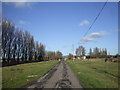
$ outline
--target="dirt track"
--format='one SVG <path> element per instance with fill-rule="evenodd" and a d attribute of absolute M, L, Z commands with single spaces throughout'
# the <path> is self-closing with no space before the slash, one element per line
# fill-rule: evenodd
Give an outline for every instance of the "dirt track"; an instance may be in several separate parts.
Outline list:
<path fill-rule="evenodd" d="M 26 87 L 28 88 L 82 88 L 82 87 L 74 74 L 68 65 L 67 64 L 66 65 L 64 61 L 60 61 L 57 65 L 46 74 L 41 78 L 36 81 L 37 82 L 31 83 L 31 84 Z"/>

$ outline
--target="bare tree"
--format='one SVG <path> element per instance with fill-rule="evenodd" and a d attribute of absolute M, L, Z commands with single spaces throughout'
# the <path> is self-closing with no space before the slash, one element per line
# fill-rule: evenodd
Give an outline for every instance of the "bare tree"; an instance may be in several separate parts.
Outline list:
<path fill-rule="evenodd" d="M 79 56 L 79 48 L 76 48 L 76 56 Z"/>
<path fill-rule="evenodd" d="M 40 43 L 39 47 L 38 54 L 39 55 L 38 60 L 44 60 L 45 54 L 45 46 L 44 45 Z"/>
<path fill-rule="evenodd" d="M 55 54 L 55 57 L 58 61 L 58 59 L 62 59 L 62 53 L 59 51 L 58 50 Z"/>
<path fill-rule="evenodd" d="M 85 47 L 82 47 L 82 55 L 80 56 L 85 56 L 86 52 L 85 51 Z"/>
<path fill-rule="evenodd" d="M 32 61 L 33 56 L 34 52 L 33 54 L 34 48 L 34 37 L 32 35 L 29 39 L 29 60 Z"/>
<path fill-rule="evenodd" d="M 90 57 L 91 57 L 93 53 L 92 54 L 92 49 L 90 47 L 89 53 Z"/>
<path fill-rule="evenodd" d="M 11 22 L 7 20 L 3 20 L 2 25 L 2 40 L 3 44 L 2 42 L 3 54 L 3 59 L 4 61 L 6 57 L 7 61 L 7 63 L 8 63 L 12 62 L 10 61 L 12 53 L 11 51 L 12 45 L 12 41 L 14 37 L 14 26 Z"/>
<path fill-rule="evenodd" d="M 38 55 L 39 45 L 37 40 L 35 43 L 35 53 L 34 51 L 35 55 L 35 60 L 38 60 Z"/>
<path fill-rule="evenodd" d="M 77 57 L 78 56 L 85 56 L 86 52 L 85 51 L 85 47 L 81 46 L 79 46 L 76 50 Z"/>
<path fill-rule="evenodd" d="M 68 59 L 72 59 L 73 58 L 73 54 L 69 53 L 68 58 Z"/>

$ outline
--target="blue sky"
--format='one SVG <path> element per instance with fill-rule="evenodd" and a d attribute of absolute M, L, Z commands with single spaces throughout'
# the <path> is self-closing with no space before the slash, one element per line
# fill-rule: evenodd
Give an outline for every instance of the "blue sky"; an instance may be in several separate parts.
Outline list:
<path fill-rule="evenodd" d="M 20 2 L 18 3 L 3 3 L 2 6 L 3 18 L 5 18 L 9 19 L 17 26 L 24 30 L 26 30 L 30 32 L 34 37 L 36 41 L 38 41 L 42 43 L 46 46 L 46 50 L 57 51 L 57 50 L 61 51 L 64 55 L 66 55 L 70 53 L 73 53 L 72 49 L 72 45 L 74 45 L 74 49 L 78 47 L 80 45 L 84 45 L 82 46 L 86 47 L 87 53 L 88 53 L 89 48 L 99 47 L 100 48 L 107 48 L 110 54 L 116 54 L 118 51 L 118 7 L 116 2 L 112 3 L 111 2 L 107 3 L 106 7 L 105 7 L 100 16 L 92 28 L 84 38 L 83 36 L 86 32 L 99 12 L 102 7 L 104 3 L 100 2 L 75 2 L 77 3 L 69 2 L 41 2 L 33 2 L 29 3 L 25 2 L 21 3 Z"/>

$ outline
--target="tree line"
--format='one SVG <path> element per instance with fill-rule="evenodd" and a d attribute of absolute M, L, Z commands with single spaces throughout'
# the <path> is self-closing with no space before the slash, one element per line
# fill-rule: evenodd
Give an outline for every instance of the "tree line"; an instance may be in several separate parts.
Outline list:
<path fill-rule="evenodd" d="M 17 27 L 9 20 L 5 19 L 3 19 L 2 22 L 2 65 L 4 66 L 8 65 L 12 65 L 22 63 L 32 62 L 37 61 L 50 60 L 57 59 L 61 59 L 62 57 L 62 53 L 59 51 L 56 52 L 48 51 L 45 50 L 45 45 L 41 44 L 43 43 L 38 43 L 38 41 L 35 41 L 33 36 L 27 31 L 24 31 Z"/>
<path fill-rule="evenodd" d="M 92 49 L 90 47 L 89 53 L 89 57 L 92 58 L 96 58 L 96 57 L 100 58 L 104 58 L 108 56 L 108 52 L 106 48 L 105 48 L 102 49 L 97 47 Z"/>
<path fill-rule="evenodd" d="M 89 51 L 88 55 L 86 55 L 86 51 L 85 47 L 81 46 L 80 45 L 77 49 L 76 47 L 76 56 L 82 56 L 80 57 L 85 56 L 86 56 L 90 58 L 103 58 L 107 56 L 108 54 L 108 52 L 106 48 L 102 48 L 102 49 L 97 47 L 93 48 L 94 49 L 90 48 Z"/>
<path fill-rule="evenodd" d="M 80 45 L 77 49 L 76 47 L 76 56 L 85 56 L 86 52 L 85 47 L 81 46 Z"/>

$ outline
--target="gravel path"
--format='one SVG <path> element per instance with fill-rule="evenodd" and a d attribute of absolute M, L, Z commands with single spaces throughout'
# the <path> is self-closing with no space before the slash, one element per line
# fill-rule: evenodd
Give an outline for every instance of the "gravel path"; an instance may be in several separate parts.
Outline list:
<path fill-rule="evenodd" d="M 65 64 L 65 63 L 63 60 L 61 61 L 52 69 L 46 74 L 41 78 L 39 79 L 35 82 L 34 82 L 27 86 L 27 88 L 82 88 L 82 87 L 76 77 L 73 72 L 67 64 Z"/>

